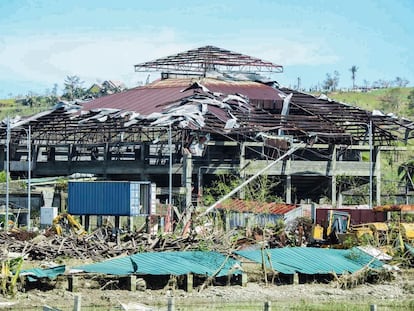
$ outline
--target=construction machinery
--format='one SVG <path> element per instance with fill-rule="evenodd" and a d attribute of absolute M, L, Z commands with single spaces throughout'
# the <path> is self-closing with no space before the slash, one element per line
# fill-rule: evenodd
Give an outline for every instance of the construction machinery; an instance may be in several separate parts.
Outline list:
<path fill-rule="evenodd" d="M 355 225 L 351 225 L 351 216 L 348 212 L 329 210 L 328 213 L 327 222 L 325 227 L 318 224 L 314 225 L 312 231 L 311 245 L 335 247 L 339 248 L 346 247 L 357 244 L 368 244 L 379 248 L 388 253 L 393 253 L 397 249 L 404 250 L 404 245 L 407 243 L 412 245 L 414 242 L 414 223 L 409 223 L 397 221 L 391 222 L 374 222 Z"/>
<path fill-rule="evenodd" d="M 75 217 L 67 213 L 62 213 L 53 219 L 53 228 L 55 232 L 59 235 L 63 235 L 62 234 L 65 228 L 67 231 L 68 229 L 74 232 L 78 235 L 82 235 L 87 234 L 87 233 L 80 223 L 75 219 Z"/>
<path fill-rule="evenodd" d="M 314 245 L 327 245 L 340 244 L 344 237 L 349 231 L 350 227 L 351 218 L 350 214 L 346 212 L 329 210 L 327 220 L 327 224 L 326 228 L 318 224 L 314 225 L 312 229 L 311 244 Z"/>

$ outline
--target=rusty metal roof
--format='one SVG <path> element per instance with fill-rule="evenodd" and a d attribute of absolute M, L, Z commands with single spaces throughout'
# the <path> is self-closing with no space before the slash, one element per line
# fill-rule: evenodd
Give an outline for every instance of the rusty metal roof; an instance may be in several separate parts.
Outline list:
<path fill-rule="evenodd" d="M 283 71 L 283 66 L 239 53 L 212 46 L 205 46 L 199 48 L 190 50 L 173 55 L 135 65 L 135 71 L 149 71 L 153 70 L 158 71 L 189 72 L 206 73 L 204 72 L 217 70 L 226 71 L 237 71 L 256 72 L 260 71 L 281 72 Z"/>
<path fill-rule="evenodd" d="M 296 208 L 296 205 L 292 204 L 279 203 L 271 202 L 265 202 L 249 201 L 238 199 L 232 199 L 218 205 L 217 208 L 219 209 L 238 212 L 245 213 L 265 214 L 284 215 L 289 212 Z"/>
<path fill-rule="evenodd" d="M 98 98 L 84 104 L 84 110 L 100 109 L 105 108 L 114 108 L 124 110 L 134 111 L 144 115 L 147 115 L 154 112 L 161 112 L 164 107 L 171 103 L 179 100 L 193 94 L 197 91 L 195 88 L 186 89 L 196 82 L 201 84 L 212 92 L 216 92 L 226 94 L 241 94 L 249 98 L 252 103 L 260 101 L 273 103 L 280 106 L 283 102 L 283 92 L 261 83 L 249 81 L 225 81 L 209 78 L 203 78 L 201 79 L 168 79 L 156 81 L 148 85 L 131 89 L 125 92 L 106 96 Z"/>

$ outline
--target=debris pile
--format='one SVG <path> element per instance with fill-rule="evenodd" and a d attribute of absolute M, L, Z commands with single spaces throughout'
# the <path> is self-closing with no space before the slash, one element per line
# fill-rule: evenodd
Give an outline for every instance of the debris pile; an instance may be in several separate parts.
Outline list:
<path fill-rule="evenodd" d="M 228 245 L 222 241 L 229 241 L 232 233 L 227 233 L 215 234 L 209 237 L 201 237 L 194 234 L 183 236 L 174 236 L 173 234 L 163 235 L 154 235 L 142 232 L 124 233 L 114 233 L 111 228 L 100 228 L 89 234 L 83 235 L 78 235 L 73 233 L 64 235 L 59 235 L 49 231 L 43 234 L 28 233 L 28 232 L 15 229 L 7 233 L 2 231 L 0 234 L 0 242 L 5 253 L 12 253 L 19 254 L 31 260 L 52 260 L 61 257 L 67 257 L 97 261 L 123 255 L 129 255 L 141 252 L 160 251 L 209 250 L 214 250 L 226 252 Z"/>

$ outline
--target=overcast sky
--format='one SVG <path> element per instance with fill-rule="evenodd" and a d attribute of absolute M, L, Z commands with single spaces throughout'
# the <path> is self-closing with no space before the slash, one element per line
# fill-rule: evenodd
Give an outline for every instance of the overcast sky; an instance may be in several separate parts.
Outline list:
<path fill-rule="evenodd" d="M 264 59 L 284 66 L 284 73 L 271 76 L 285 86 L 294 86 L 299 76 L 303 87 L 309 87 L 322 83 L 327 73 L 340 72 L 340 86 L 349 88 L 352 84 L 350 69 L 354 64 L 358 67 L 356 83 L 362 85 L 363 81 L 392 80 L 398 76 L 408 79 L 414 86 L 414 0 L 328 0 L 324 1 L 300 0 L 279 1 L 231 0 L 152 1 L 58 0 L 1 0 L 0 5 L 0 98 L 18 94 L 25 95 L 30 91 L 43 93 L 57 82 L 61 91 L 66 75 L 78 75 L 88 87 L 93 82 L 111 79 L 123 81 L 130 87 L 146 79 L 147 74 L 135 73 L 133 65 L 165 56 L 207 45 L 211 45 Z M 149 80 L 156 80 L 159 76 L 152 73 Z"/>

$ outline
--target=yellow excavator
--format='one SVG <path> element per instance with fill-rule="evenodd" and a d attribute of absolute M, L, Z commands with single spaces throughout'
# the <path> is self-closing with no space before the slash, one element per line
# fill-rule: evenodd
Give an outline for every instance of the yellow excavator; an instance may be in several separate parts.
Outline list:
<path fill-rule="evenodd" d="M 344 241 L 344 236 L 348 234 L 350 227 L 350 223 L 351 219 L 350 214 L 346 212 L 329 210 L 327 220 L 327 224 L 326 228 L 318 224 L 313 226 L 312 231 L 311 244 L 316 246 L 329 245 L 339 245 Z"/>
<path fill-rule="evenodd" d="M 341 248 L 347 246 L 346 243 L 355 244 L 370 244 L 380 248 L 386 252 L 392 252 L 392 248 L 399 246 L 403 251 L 405 243 L 414 245 L 414 223 L 401 222 L 397 221 L 388 223 L 384 222 L 374 222 L 356 225 L 351 225 L 351 217 L 349 213 L 340 211 L 329 210 L 326 228 L 318 224 L 314 225 L 312 229 L 312 234 L 311 245 L 325 246 Z"/>
<path fill-rule="evenodd" d="M 63 213 L 54 218 L 53 223 L 53 228 L 55 232 L 59 235 L 62 235 L 64 227 L 65 228 L 69 228 L 78 235 L 82 235 L 87 234 L 87 233 L 80 223 L 71 215 L 67 213 Z"/>

